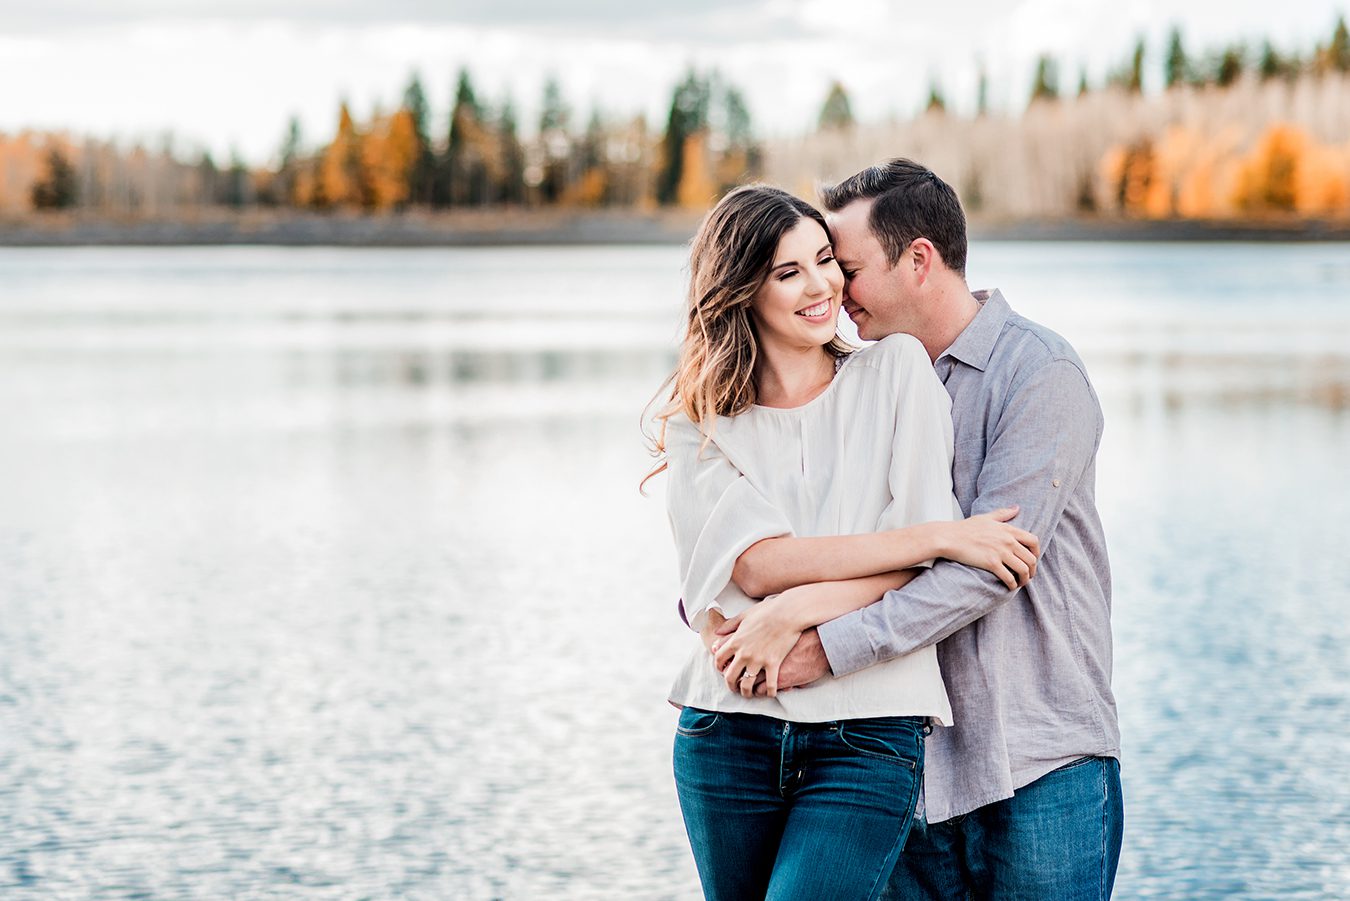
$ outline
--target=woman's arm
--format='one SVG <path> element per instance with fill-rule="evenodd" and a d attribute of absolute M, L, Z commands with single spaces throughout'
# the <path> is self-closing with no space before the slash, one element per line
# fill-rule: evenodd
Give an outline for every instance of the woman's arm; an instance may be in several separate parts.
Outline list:
<path fill-rule="evenodd" d="M 698 429 L 680 415 L 669 420 L 666 434 L 669 483 L 666 494 L 669 517 L 677 553 L 684 609 L 691 628 L 702 633 L 709 612 L 721 612 L 718 598 L 734 581 L 732 574 L 737 557 L 761 539 L 793 535 L 788 519 L 762 496 L 715 442 L 707 441 Z M 733 592 L 740 595 L 739 585 Z"/>
<path fill-rule="evenodd" d="M 732 580 L 750 597 L 765 597 L 807 584 L 868 578 L 914 566 L 926 560 L 946 555 L 944 527 L 951 523 L 935 522 L 865 534 L 801 538 L 797 537 L 778 537 L 761 540 L 744 551 L 733 565 Z"/>
<path fill-rule="evenodd" d="M 778 537 L 758 541 L 738 556 L 732 570 L 732 580 L 750 597 L 766 597 L 800 586 L 876 577 L 919 565 L 934 558 L 946 558 L 996 574 L 1012 589 L 1023 586 L 1034 574 L 1039 545 L 1033 534 L 1006 523 L 1018 513 L 1016 506 L 957 521 L 936 521 L 867 534 L 808 538 Z M 866 605 L 866 601 L 843 612 Z"/>
<path fill-rule="evenodd" d="M 887 592 L 904 586 L 917 574 L 913 569 L 852 579 L 813 583 L 792 588 L 764 601 L 713 630 L 719 640 L 712 645 L 715 666 L 723 673 L 730 688 L 749 698 L 762 671 L 771 696 L 776 696 L 778 666 L 804 630 L 874 603 Z"/>

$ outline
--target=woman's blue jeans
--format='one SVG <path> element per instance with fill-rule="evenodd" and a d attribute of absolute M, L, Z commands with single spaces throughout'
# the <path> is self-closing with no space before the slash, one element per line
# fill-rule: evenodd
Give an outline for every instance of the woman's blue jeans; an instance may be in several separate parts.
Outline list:
<path fill-rule="evenodd" d="M 909 834 L 922 776 L 925 720 L 914 717 L 886 717 L 803 724 L 759 716 L 685 708 L 680 715 L 674 747 L 674 770 L 680 804 L 705 896 L 710 901 L 742 901 L 800 899 L 846 901 L 878 898 Z"/>

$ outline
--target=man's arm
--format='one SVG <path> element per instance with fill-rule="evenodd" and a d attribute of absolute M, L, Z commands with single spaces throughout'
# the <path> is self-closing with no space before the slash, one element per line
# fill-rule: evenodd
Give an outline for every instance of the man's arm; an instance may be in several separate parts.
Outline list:
<path fill-rule="evenodd" d="M 1101 434 L 1101 409 L 1083 371 L 1072 361 L 1058 359 L 1042 367 L 1017 386 L 1001 414 L 977 480 L 977 493 L 970 512 L 975 514 L 1013 505 L 1021 507 L 1015 524 L 1040 537 L 1042 558 L 1050 547 L 1066 506 L 1095 455 Z M 936 643 L 1004 603 L 1016 594 L 991 574 L 949 561 L 941 561 L 899 591 L 890 592 L 877 603 L 820 626 L 817 633 L 830 669 L 837 677 Z M 797 670 L 791 653 L 781 669 L 791 675 Z"/>

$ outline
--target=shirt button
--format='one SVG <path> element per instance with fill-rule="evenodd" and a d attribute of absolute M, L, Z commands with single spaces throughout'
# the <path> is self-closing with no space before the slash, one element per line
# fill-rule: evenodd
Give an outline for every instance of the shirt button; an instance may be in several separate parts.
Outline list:
<path fill-rule="evenodd" d="M 1060 480 L 1058 479 L 1053 479 L 1052 482 L 1052 486 L 1056 488 L 1060 487 Z"/>

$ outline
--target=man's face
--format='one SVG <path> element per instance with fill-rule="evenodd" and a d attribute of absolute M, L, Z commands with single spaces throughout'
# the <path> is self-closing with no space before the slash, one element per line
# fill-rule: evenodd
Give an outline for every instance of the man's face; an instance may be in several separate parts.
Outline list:
<path fill-rule="evenodd" d="M 889 264 L 884 248 L 871 230 L 868 219 L 874 201 L 860 198 L 827 217 L 835 240 L 836 257 L 847 278 L 843 309 L 853 321 L 862 340 L 876 340 L 897 332 L 918 333 L 918 305 L 913 295 L 916 286 L 908 278 L 910 251 L 906 250 L 894 267 Z"/>

